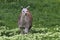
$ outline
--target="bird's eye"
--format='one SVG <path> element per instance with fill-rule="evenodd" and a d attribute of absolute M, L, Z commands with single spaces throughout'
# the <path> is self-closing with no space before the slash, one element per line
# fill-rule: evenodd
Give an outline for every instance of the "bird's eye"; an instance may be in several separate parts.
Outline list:
<path fill-rule="evenodd" d="M 23 10 L 23 12 L 24 12 L 24 11 Z"/>

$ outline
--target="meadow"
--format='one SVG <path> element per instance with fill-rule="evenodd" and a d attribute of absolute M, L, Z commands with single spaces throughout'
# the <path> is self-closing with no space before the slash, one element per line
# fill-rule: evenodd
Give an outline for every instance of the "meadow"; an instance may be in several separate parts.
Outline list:
<path fill-rule="evenodd" d="M 0 0 L 0 40 L 60 40 L 60 0 Z M 18 22 L 18 18 L 20 13 L 21 13 L 21 6 L 27 7 L 25 6 L 30 6 L 29 10 L 30 10 L 33 17 L 33 22 L 32 27 L 29 33 L 27 34 L 20 34 L 17 22 Z"/>

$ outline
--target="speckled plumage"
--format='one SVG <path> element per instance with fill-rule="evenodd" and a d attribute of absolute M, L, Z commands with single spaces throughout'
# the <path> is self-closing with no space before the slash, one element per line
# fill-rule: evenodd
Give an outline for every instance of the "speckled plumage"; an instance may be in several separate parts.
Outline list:
<path fill-rule="evenodd" d="M 21 33 L 29 33 L 27 32 L 31 29 L 32 25 L 32 16 L 30 12 L 27 8 L 23 8 L 18 20 L 18 25 L 20 29 Z"/>

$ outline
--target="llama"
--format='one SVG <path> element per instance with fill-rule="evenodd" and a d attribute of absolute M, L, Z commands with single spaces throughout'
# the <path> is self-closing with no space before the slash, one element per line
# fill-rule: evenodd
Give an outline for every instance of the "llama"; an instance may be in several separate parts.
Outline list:
<path fill-rule="evenodd" d="M 27 34 L 31 28 L 32 26 L 32 16 L 29 10 L 27 9 L 31 6 L 27 6 L 29 7 L 24 8 L 23 7 L 18 20 L 18 25 L 22 34 Z"/>

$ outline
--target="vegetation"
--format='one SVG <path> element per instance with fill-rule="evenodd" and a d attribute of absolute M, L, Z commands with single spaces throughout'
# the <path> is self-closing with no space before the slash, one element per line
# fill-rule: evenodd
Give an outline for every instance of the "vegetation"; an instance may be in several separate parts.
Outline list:
<path fill-rule="evenodd" d="M 0 0 L 0 40 L 60 40 L 60 0 Z M 21 6 L 25 6 L 24 7 L 28 6 L 29 4 L 30 6 L 29 10 L 31 11 L 33 18 L 33 22 L 32 27 L 29 33 L 27 34 L 20 34 L 17 22 L 18 20 L 19 15 L 21 12 Z"/>

